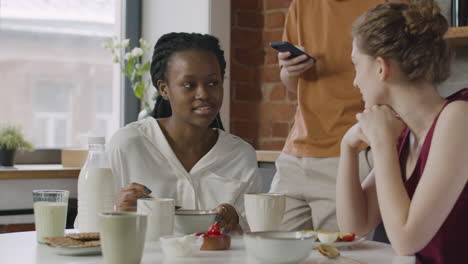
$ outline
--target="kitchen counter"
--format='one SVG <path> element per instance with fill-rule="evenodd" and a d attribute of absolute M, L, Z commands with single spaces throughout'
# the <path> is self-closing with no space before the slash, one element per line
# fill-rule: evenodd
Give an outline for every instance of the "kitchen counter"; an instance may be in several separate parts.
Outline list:
<path fill-rule="evenodd" d="M 80 168 L 74 167 L 64 167 L 59 164 L 55 164 L 45 165 L 39 164 L 41 165 L 15 165 L 14 168 L 10 168 L 0 167 L 0 180 L 10 180 L 33 179 L 55 179 L 59 178 L 63 179 L 72 178 L 78 178 L 80 170 Z M 260 163 L 269 162 L 274 163 L 280 154 L 280 151 L 267 151 L 260 150 L 256 151 L 257 161 Z"/>
<path fill-rule="evenodd" d="M 64 189 L 70 191 L 70 198 L 77 198 L 77 179 L 81 168 L 68 168 L 58 164 L 51 164 L 49 165 L 17 165 L 13 168 L 0 168 L 0 225 L 5 224 L 20 224 L 33 223 L 32 196 L 32 190 L 39 189 Z"/>
<path fill-rule="evenodd" d="M 80 168 L 72 168 L 64 167 L 59 164 L 52 164 L 48 165 L 15 165 L 14 168 L 10 168 L 0 167 L 0 180 L 9 180 L 32 179 L 40 179 L 63 178 L 77 178 L 80 172 Z"/>
<path fill-rule="evenodd" d="M 256 153 L 258 163 L 259 162 L 275 162 L 281 152 L 279 151 L 272 151 L 268 150 L 268 151 L 261 150 L 257 150 Z"/>

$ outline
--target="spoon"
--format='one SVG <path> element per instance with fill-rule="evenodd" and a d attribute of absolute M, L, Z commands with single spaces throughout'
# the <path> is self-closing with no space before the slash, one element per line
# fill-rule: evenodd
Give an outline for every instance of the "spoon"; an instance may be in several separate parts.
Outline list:
<path fill-rule="evenodd" d="M 331 259 L 340 258 L 350 263 L 357 264 L 365 264 L 365 263 L 346 257 L 340 256 L 340 252 L 336 247 L 329 245 L 319 245 L 317 248 L 318 251 L 323 255 Z"/>

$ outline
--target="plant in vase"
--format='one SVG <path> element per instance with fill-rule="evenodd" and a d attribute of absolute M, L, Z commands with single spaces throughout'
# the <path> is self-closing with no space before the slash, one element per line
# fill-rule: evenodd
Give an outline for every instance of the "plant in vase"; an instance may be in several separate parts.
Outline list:
<path fill-rule="evenodd" d="M 129 38 L 121 41 L 121 42 L 115 37 L 111 38 L 107 38 L 103 46 L 113 54 L 113 62 L 119 64 L 121 71 L 130 81 L 135 97 L 139 99 L 144 113 L 148 114 L 152 112 L 152 107 L 149 102 L 153 103 L 157 93 L 156 88 L 153 97 L 148 98 L 148 91 L 151 86 L 151 82 L 150 78 L 144 79 L 145 73 L 149 72 L 151 63 L 152 62 L 144 60 L 143 56 L 144 52 L 149 50 L 151 48 L 146 41 L 142 39 L 139 40 L 139 46 L 133 47 L 131 50 Z"/>
<path fill-rule="evenodd" d="M 5 124 L 0 126 L 0 166 L 13 166 L 15 153 L 17 150 L 22 151 L 33 151 L 33 144 L 26 140 L 25 139 L 22 132 L 20 128 L 12 125 Z"/>

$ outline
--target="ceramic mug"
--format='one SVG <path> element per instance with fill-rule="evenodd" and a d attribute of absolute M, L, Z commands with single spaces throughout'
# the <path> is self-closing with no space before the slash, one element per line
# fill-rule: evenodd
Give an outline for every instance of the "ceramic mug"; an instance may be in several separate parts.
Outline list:
<path fill-rule="evenodd" d="M 244 197 L 245 212 L 250 229 L 252 232 L 267 231 L 278 231 L 284 214 L 285 206 L 285 195 L 278 193 L 260 193 L 258 194 L 245 194 Z"/>
<path fill-rule="evenodd" d="M 144 247 L 147 224 L 147 215 L 145 215 L 129 212 L 107 212 L 99 214 L 100 232 L 101 245 L 104 263 L 109 264 L 139 264 L 142 257 Z"/>
<path fill-rule="evenodd" d="M 175 200 L 167 198 L 140 198 L 137 202 L 137 213 L 144 214 L 148 215 L 148 222 L 146 238 L 147 241 L 158 241 L 161 236 L 173 235 L 174 229 Z"/>

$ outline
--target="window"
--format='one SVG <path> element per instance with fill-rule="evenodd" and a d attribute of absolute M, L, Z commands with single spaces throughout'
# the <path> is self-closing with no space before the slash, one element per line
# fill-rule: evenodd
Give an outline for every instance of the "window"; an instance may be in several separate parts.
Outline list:
<path fill-rule="evenodd" d="M 0 123 L 6 122 L 21 126 L 27 137 L 34 143 L 36 148 L 57 148 L 82 146 L 88 134 L 101 135 L 109 138 L 120 125 L 121 116 L 120 97 L 120 81 L 116 81 L 116 68 L 108 51 L 101 46 L 105 38 L 120 34 L 120 29 L 116 11 L 120 11 L 120 1 L 112 0 L 0 0 Z"/>
<path fill-rule="evenodd" d="M 63 83 L 48 80 L 44 81 L 38 81 L 37 84 L 32 86 L 32 108 L 33 132 L 34 130 L 33 138 L 34 142 L 41 142 L 42 146 L 50 147 L 59 146 L 67 146 L 72 145 L 70 133 L 71 135 L 71 110 L 70 106 L 72 101 L 71 94 L 72 87 L 70 83 Z"/>

